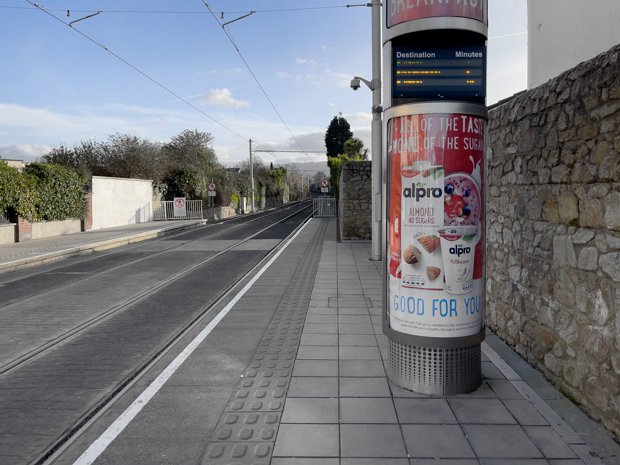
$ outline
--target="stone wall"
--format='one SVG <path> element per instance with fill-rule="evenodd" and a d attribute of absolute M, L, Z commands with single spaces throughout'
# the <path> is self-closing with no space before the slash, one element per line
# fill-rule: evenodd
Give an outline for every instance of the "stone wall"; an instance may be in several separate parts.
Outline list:
<path fill-rule="evenodd" d="M 550 379 L 566 394 L 584 407 L 593 418 L 598 419 L 620 438 L 620 45 L 610 51 L 492 109 L 490 113 L 487 213 L 488 325 Z"/>
<path fill-rule="evenodd" d="M 340 236 L 342 240 L 370 240 L 372 232 L 371 215 L 371 201 L 372 197 L 371 174 L 372 161 L 349 161 L 343 164 L 339 182 L 339 214 Z"/>

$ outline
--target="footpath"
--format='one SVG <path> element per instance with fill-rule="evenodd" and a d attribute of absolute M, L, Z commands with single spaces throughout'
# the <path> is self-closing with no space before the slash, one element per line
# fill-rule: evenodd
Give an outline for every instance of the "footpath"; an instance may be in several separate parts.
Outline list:
<path fill-rule="evenodd" d="M 474 393 L 454 396 L 427 396 L 403 390 L 386 378 L 387 342 L 381 328 L 381 262 L 370 261 L 371 242 L 337 242 L 335 219 L 314 219 L 304 234 L 311 235 L 322 229 L 323 240 L 317 246 L 314 265 L 308 266 L 311 276 L 300 276 L 299 292 L 282 299 L 271 322 L 277 326 L 266 331 L 253 358 L 208 442 L 203 438 L 202 464 L 341 465 L 620 465 L 620 447 L 598 423 L 592 421 L 490 331 L 482 345 L 483 384 Z M 165 234 L 194 224 L 153 224 L 73 235 L 0 247 L 0 271 L 13 269 L 20 263 L 30 265 L 67 254 L 76 254 Z M 281 273 L 299 274 L 298 260 L 287 256 L 287 251 L 273 265 Z M 299 325 L 282 337 L 291 351 L 275 350 L 275 335 L 286 321 Z M 262 389 L 258 384 L 274 374 L 283 373 L 279 387 Z M 310 283 L 307 300 L 302 299 L 304 282 L 307 277 Z M 269 350 L 261 349 L 266 340 Z"/>
<path fill-rule="evenodd" d="M 0 272 L 17 270 L 26 267 L 47 263 L 68 257 L 116 247 L 132 243 L 160 237 L 204 224 L 206 220 L 179 220 L 172 222 L 149 222 L 65 235 L 10 244 L 0 244 Z"/>

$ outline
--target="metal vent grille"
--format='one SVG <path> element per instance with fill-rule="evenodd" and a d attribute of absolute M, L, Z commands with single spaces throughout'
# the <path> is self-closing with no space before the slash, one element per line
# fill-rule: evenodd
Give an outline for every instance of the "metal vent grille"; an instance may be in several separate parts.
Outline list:
<path fill-rule="evenodd" d="M 388 338 L 389 359 L 388 357 L 389 377 L 394 383 L 404 388 L 415 392 L 434 395 L 452 395 L 471 392 L 478 388 L 481 383 L 481 352 L 480 345 L 460 348 L 436 348 L 406 345 Z"/>

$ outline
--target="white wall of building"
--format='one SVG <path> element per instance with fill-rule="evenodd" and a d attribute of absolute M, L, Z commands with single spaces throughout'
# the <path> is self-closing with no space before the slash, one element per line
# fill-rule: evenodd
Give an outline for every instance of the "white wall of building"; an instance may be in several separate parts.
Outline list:
<path fill-rule="evenodd" d="M 539 85 L 584 61 L 588 60 L 612 47 L 620 42 L 620 0 L 528 0 L 528 88 L 530 89 Z"/>
<path fill-rule="evenodd" d="M 92 181 L 92 230 L 152 221 L 152 201 L 153 195 L 151 180 L 114 178 L 93 176 Z"/>

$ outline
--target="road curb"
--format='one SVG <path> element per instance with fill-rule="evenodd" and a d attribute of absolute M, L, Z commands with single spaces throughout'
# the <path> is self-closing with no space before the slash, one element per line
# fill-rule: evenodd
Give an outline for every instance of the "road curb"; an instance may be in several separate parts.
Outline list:
<path fill-rule="evenodd" d="M 205 224 L 205 220 L 199 220 L 193 223 L 178 225 L 170 225 L 152 230 L 134 234 L 130 234 L 120 237 L 95 242 L 79 246 L 69 247 L 65 249 L 52 252 L 42 253 L 38 255 L 14 260 L 3 263 L 0 263 L 0 273 L 16 271 L 16 270 L 29 267 L 57 261 L 73 256 L 81 255 L 97 251 L 101 251 L 129 244 L 166 236 L 178 232 Z"/>

